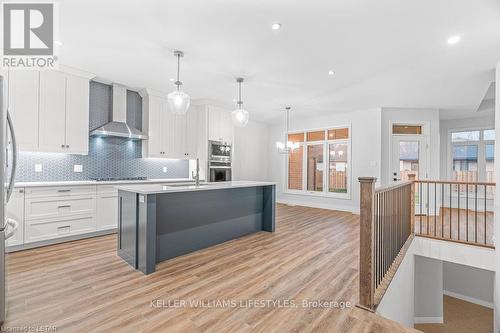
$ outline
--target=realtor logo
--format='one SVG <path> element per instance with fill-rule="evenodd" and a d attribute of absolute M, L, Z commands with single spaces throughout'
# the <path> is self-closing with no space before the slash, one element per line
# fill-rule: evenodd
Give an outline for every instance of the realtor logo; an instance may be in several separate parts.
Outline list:
<path fill-rule="evenodd" d="M 2 67 L 26 69 L 54 68 L 54 64 L 57 57 L 54 56 L 54 3 L 2 3 L 3 15 L 3 52 Z"/>

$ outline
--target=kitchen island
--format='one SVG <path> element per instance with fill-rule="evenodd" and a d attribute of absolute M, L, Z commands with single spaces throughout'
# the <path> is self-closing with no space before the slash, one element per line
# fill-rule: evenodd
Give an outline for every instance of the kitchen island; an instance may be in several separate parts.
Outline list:
<path fill-rule="evenodd" d="M 119 206 L 118 247 L 118 255 L 132 266 L 146 274 L 154 273 L 156 263 L 249 234 L 262 231 L 275 232 L 275 183 L 247 181 L 231 181 L 233 182 L 205 183 L 199 186 L 191 185 L 145 184 L 118 186 Z"/>

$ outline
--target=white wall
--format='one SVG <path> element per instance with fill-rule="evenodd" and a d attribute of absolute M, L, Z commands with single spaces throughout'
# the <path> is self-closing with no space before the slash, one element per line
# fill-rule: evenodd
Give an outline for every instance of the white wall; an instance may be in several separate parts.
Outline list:
<path fill-rule="evenodd" d="M 379 109 L 373 109 L 339 114 L 335 113 L 328 116 L 301 118 L 294 118 L 292 111 L 290 121 L 290 131 L 294 131 L 346 125 L 351 125 L 351 163 L 350 167 L 351 191 L 350 199 L 341 199 L 325 197 L 291 194 L 283 193 L 286 168 L 284 156 L 280 154 L 274 149 L 276 141 L 283 141 L 284 135 L 284 127 L 282 123 L 270 127 L 269 145 L 270 149 L 269 156 L 269 179 L 278 183 L 277 190 L 277 198 L 279 202 L 315 207 L 359 212 L 359 186 L 358 177 L 365 176 L 372 176 L 380 178 L 380 158 L 381 154 L 380 125 L 381 114 Z"/>
<path fill-rule="evenodd" d="M 451 180 L 451 175 L 450 171 L 451 167 L 449 144 L 449 139 L 448 134 L 450 130 L 463 129 L 494 127 L 495 121 L 494 113 L 490 113 L 486 114 L 480 114 L 476 117 L 459 119 L 445 120 L 441 120 L 440 125 L 440 143 L 441 149 L 440 156 L 441 154 L 440 163 L 440 178 L 443 180 Z"/>
<path fill-rule="evenodd" d="M 478 304 L 492 308 L 493 306 L 493 300 L 494 272 L 463 265 L 447 262 L 443 262 L 443 282 L 444 294 Z"/>
<path fill-rule="evenodd" d="M 413 327 L 414 321 L 414 285 L 415 263 L 413 252 L 414 241 L 410 246 L 397 271 L 377 308 L 377 313 L 387 318 L 409 327 Z"/>
<path fill-rule="evenodd" d="M 439 111 L 436 109 L 418 109 L 396 108 L 382 108 L 382 157 L 381 161 L 382 179 L 382 184 L 389 184 L 391 181 L 391 157 L 392 133 L 391 122 L 412 123 L 429 123 L 429 147 L 430 151 L 429 172 L 428 179 L 439 179 L 440 167 L 439 168 L 440 154 L 440 126 Z"/>
<path fill-rule="evenodd" d="M 265 181 L 269 179 L 268 175 L 269 165 L 268 167 L 269 148 L 270 144 L 269 139 L 269 125 L 251 120 L 244 128 L 234 127 L 234 139 L 233 172 L 233 180 L 246 180 Z"/>
<path fill-rule="evenodd" d="M 414 311 L 414 323 L 443 323 L 443 264 L 441 260 L 437 260 L 420 256 L 415 256 L 415 279 L 414 284 L 415 288 Z"/>
<path fill-rule="evenodd" d="M 495 332 L 498 332 L 500 328 L 500 274 L 495 274 L 494 301 L 494 312 Z M 500 142 L 500 84 L 496 84 L 495 122 L 496 136 L 495 138 L 496 142 Z M 496 238 L 500 237 L 500 200 L 495 200 L 495 224 L 494 233 Z M 495 158 L 495 180 L 497 184 L 500 184 L 500 158 Z M 496 243 L 496 254 L 495 263 L 496 271 L 500 273 L 500 246 Z M 500 61 L 496 68 L 496 83 L 500 82 Z M 495 144 L 495 156 L 500 156 L 500 144 Z M 496 186 L 495 198 L 500 198 L 500 186 Z"/>

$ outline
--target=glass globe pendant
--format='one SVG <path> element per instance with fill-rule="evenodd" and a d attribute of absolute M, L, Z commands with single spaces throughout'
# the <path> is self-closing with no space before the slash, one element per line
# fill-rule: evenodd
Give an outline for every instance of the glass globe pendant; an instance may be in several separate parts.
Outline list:
<path fill-rule="evenodd" d="M 182 115 L 186 114 L 190 105 L 190 96 L 180 90 L 182 83 L 180 80 L 180 58 L 184 56 L 182 51 L 175 51 L 173 56 L 177 57 L 177 79 L 174 83 L 176 86 L 176 90 L 172 92 L 167 95 L 167 103 L 170 111 L 174 114 L 178 115 Z"/>
<path fill-rule="evenodd" d="M 241 88 L 242 82 L 245 80 L 242 78 L 237 78 L 236 80 L 238 84 L 239 88 L 239 98 L 237 104 L 237 109 L 235 109 L 232 113 L 232 121 L 235 126 L 240 127 L 245 127 L 247 124 L 249 120 L 249 115 L 248 111 L 244 110 L 242 107 L 243 101 L 242 103 L 241 94 Z"/>

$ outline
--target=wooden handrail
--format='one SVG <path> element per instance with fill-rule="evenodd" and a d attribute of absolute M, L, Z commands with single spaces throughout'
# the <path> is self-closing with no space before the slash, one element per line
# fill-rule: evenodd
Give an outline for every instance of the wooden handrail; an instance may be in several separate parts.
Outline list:
<path fill-rule="evenodd" d="M 496 186 L 496 182 L 471 182 L 455 181 L 429 180 L 415 180 L 416 183 L 420 183 L 439 184 L 443 184 L 462 185 L 469 185 L 488 186 Z"/>

